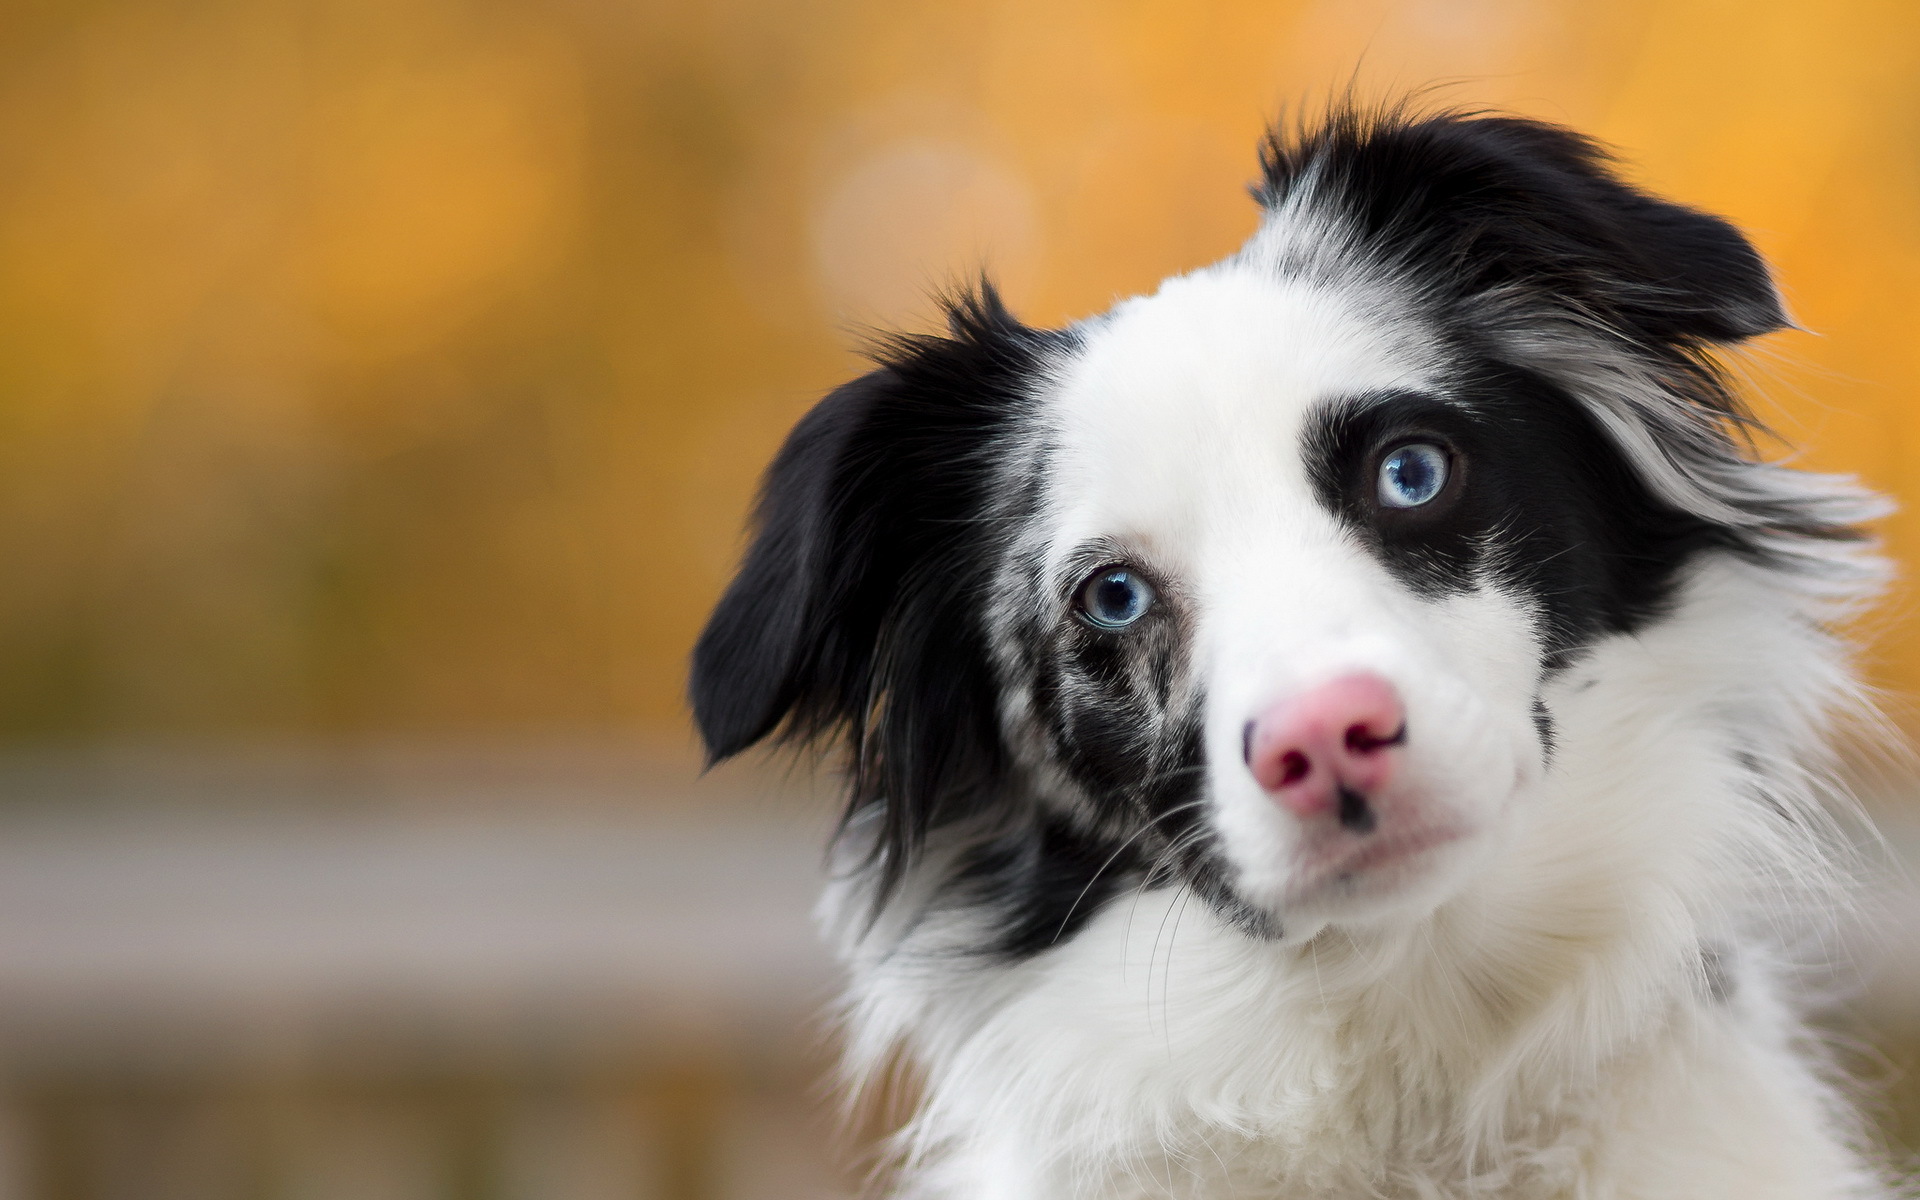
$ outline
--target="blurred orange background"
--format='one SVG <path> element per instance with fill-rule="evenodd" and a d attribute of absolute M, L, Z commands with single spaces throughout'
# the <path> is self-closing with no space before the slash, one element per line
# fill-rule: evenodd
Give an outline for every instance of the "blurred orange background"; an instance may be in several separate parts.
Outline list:
<path fill-rule="evenodd" d="M 926 322 L 928 291 L 985 264 L 1029 322 L 1063 323 L 1233 249 L 1257 218 L 1245 191 L 1263 122 L 1357 80 L 1365 96 L 1441 82 L 1438 101 L 1510 109 L 1571 124 L 1618 147 L 1634 179 L 1737 220 L 1774 261 L 1803 331 L 1770 338 L 1741 369 L 1768 390 L 1763 408 L 1818 466 L 1854 471 L 1909 502 L 1920 305 L 1920 8 L 1892 0 L 1626 0 L 1603 4 L 1500 0 L 977 3 L 557 0 L 47 0 L 9 5 L 0 50 L 0 738 L 568 731 L 687 739 L 681 688 L 686 650 L 733 561 L 757 472 L 809 401 L 856 370 L 861 328 Z M 1920 685 L 1920 654 L 1906 585 L 1873 622 L 1875 672 L 1898 689 Z M 1888 526 L 1894 550 L 1911 559 L 1912 517 Z"/>
<path fill-rule="evenodd" d="M 1814 466 L 1858 473 L 1908 505 L 1884 530 L 1898 559 L 1920 563 L 1920 475 L 1911 475 L 1920 381 L 1920 7 L 1909 0 L 1061 0 L 1045 3 L 818 0 L 14 0 L 0 8 L 0 1200 L 611 1200 L 837 1200 L 860 1190 L 825 1130 L 819 1012 L 836 975 L 805 921 L 833 803 L 831 785 L 733 768 L 695 781 L 682 691 L 687 650 L 734 562 L 757 475 L 799 414 L 858 370 L 862 332 L 931 322 L 931 292 L 986 267 L 1025 320 L 1057 325 L 1229 252 L 1254 228 L 1254 146 L 1266 122 L 1348 88 L 1375 99 L 1437 84 L 1432 100 L 1566 122 L 1617 147 L 1632 179 L 1738 221 L 1772 260 L 1800 326 L 1735 358 L 1759 408 Z M 1868 1106 L 1886 1145 L 1920 1154 L 1920 888 L 1910 879 L 1842 940 L 1861 992 L 1857 1059 L 1888 1100 Z M 1920 690 L 1920 592 L 1905 580 L 1860 630 L 1898 716 Z M 1920 864 L 1920 807 L 1899 779 L 1879 789 L 1892 856 Z"/>

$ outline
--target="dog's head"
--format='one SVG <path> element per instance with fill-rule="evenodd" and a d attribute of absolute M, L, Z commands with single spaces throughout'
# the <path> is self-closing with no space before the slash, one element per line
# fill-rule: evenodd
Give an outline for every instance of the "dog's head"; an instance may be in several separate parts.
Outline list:
<path fill-rule="evenodd" d="M 1703 353 L 1784 325 L 1774 286 L 1752 246 L 1720 219 L 1648 197 L 1612 177 L 1594 146 L 1567 131 L 1519 119 L 1342 116 L 1267 148 L 1262 229 L 1240 254 L 1062 332 L 1023 327 L 986 290 L 952 303 L 950 337 L 901 337 L 883 347 L 878 370 L 835 391 L 800 423 L 767 476 L 753 546 L 697 647 L 693 706 L 712 756 L 723 759 L 772 734 L 850 739 L 855 815 L 870 835 L 883 896 L 933 830 L 1019 828 L 959 868 L 964 873 L 1024 872 L 1038 897 L 1083 899 L 1103 875 L 1172 873 L 1256 934 L 1426 910 L 1459 887 L 1515 800 L 1552 765 L 1556 728 L 1542 689 L 1595 643 L 1662 619 L 1692 562 L 1716 553 L 1817 573 L 1840 522 L 1742 451 L 1735 403 Z M 1051 908 L 1027 939 L 1062 932 Z"/>

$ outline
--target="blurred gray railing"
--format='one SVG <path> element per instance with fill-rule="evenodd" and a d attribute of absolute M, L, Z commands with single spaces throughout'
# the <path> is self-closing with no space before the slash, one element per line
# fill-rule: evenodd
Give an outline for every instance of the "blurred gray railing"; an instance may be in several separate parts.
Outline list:
<path fill-rule="evenodd" d="M 433 753 L 0 756 L 0 1200 L 827 1200 L 857 1191 L 833 1165 L 831 1108 L 814 1088 L 825 1056 L 816 1019 L 835 978 L 808 922 L 832 803 L 805 780 L 700 779 L 684 764 L 564 747 L 537 752 L 476 748 Z M 1853 935 L 1868 1056 L 1892 1100 L 1878 1115 L 1895 1145 L 1920 1146 L 1920 887 L 1899 866 Z M 1920 825 L 1896 805 L 1887 826 L 1899 860 L 1920 863 Z"/>
<path fill-rule="evenodd" d="M 477 754 L 357 758 L 124 756 L 65 762 L 43 756 L 0 766 L 0 1160 L 0 1200 L 791 1200 L 845 1193 L 828 1148 L 832 1123 L 811 1087 L 822 1054 L 816 1018 L 834 978 L 808 921 L 828 814 L 784 785 L 697 783 L 686 769 L 638 758 Z"/>

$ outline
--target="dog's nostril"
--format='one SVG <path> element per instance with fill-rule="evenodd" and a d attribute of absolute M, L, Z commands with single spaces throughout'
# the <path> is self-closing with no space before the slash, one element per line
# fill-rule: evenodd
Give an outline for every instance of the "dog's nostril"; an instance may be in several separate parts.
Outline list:
<path fill-rule="evenodd" d="M 1279 785 L 1283 787 L 1299 782 L 1310 772 L 1311 764 L 1307 757 L 1299 751 L 1288 751 L 1281 759 L 1282 773 Z"/>
<path fill-rule="evenodd" d="M 1243 760 L 1248 767 L 1252 767 L 1252 744 L 1256 727 L 1256 722 L 1248 721 L 1243 728 Z"/>
<path fill-rule="evenodd" d="M 1376 750 L 1401 743 L 1405 737 L 1406 729 L 1404 724 L 1391 735 L 1384 737 L 1377 736 L 1364 724 L 1355 724 L 1348 728 L 1345 734 L 1345 743 L 1348 750 L 1357 754 L 1369 754 Z"/>

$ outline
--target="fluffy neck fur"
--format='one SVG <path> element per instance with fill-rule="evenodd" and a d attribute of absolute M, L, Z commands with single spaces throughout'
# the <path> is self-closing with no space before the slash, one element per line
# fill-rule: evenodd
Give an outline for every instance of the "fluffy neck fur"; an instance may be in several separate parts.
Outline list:
<path fill-rule="evenodd" d="M 1558 731 L 1553 765 L 1540 787 L 1515 799 L 1508 833 L 1474 886 L 1410 929 L 1323 929 L 1304 939 L 1262 943 L 1226 927 L 1180 888 L 1155 889 L 1115 900 L 1074 938 L 1028 961 L 999 967 L 967 957 L 979 934 L 967 910 L 927 906 L 964 839 L 936 845 L 871 925 L 857 874 L 834 888 L 822 910 L 855 974 L 847 1008 L 849 1076 L 864 1085 L 901 1054 L 933 1081 L 900 1144 L 910 1196 L 1091 1197 L 1739 1195 L 1743 1170 L 1791 1195 L 1875 1195 L 1847 1152 L 1838 1112 L 1793 1047 L 1802 1032 L 1783 999 L 1791 933 L 1834 903 L 1834 848 L 1819 785 L 1829 716 L 1857 700 L 1840 648 L 1809 619 L 1813 600 L 1753 567 L 1716 557 L 1697 567 L 1673 613 L 1637 636 L 1607 639 L 1555 679 L 1546 694 Z M 1714 1103 L 1687 1101 L 1715 1079 Z M 1728 1107 L 1726 1094 L 1749 1096 L 1747 1111 Z"/>

